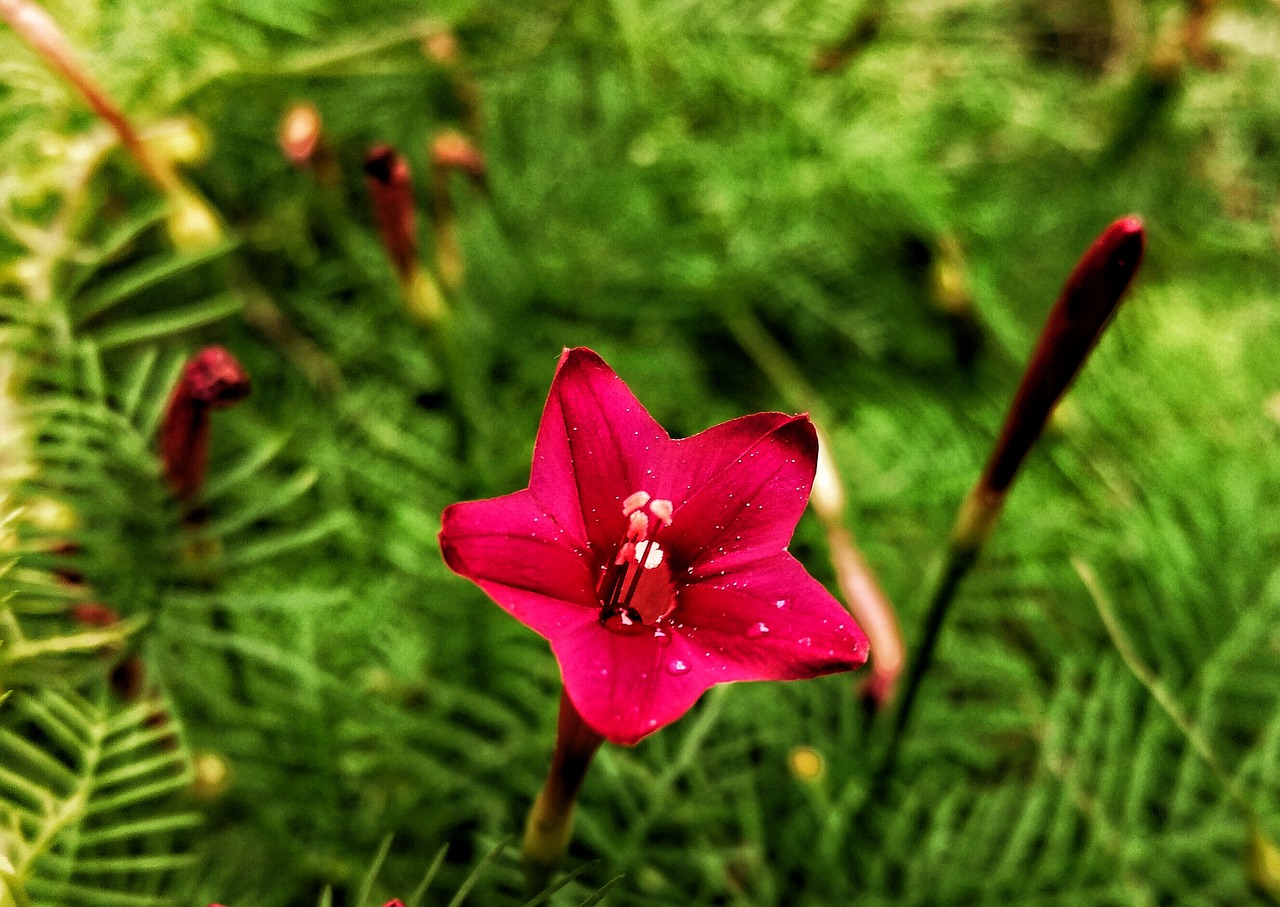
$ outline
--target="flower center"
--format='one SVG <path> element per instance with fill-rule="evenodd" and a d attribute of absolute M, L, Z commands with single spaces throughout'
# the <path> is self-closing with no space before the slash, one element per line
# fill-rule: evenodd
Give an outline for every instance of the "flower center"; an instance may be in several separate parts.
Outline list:
<path fill-rule="evenodd" d="M 658 622 L 675 608 L 675 592 L 665 551 L 655 539 L 661 530 L 671 525 L 673 506 L 669 500 L 652 498 L 647 492 L 638 491 L 623 501 L 623 514 L 628 520 L 628 526 L 611 563 L 606 566 L 597 590 L 601 607 L 600 620 L 608 629 L 625 633 L 650 632 L 662 634 Z"/>

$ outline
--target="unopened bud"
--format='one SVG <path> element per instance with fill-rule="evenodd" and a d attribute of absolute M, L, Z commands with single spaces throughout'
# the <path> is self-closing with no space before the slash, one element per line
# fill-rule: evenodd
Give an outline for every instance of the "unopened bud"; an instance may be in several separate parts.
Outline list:
<path fill-rule="evenodd" d="M 831 452 L 831 444 L 825 433 L 819 432 L 819 443 L 817 465 L 810 498 L 810 503 L 815 512 L 824 523 L 837 523 L 842 520 L 846 504 L 846 498 L 842 480 Z"/>
<path fill-rule="evenodd" d="M 120 621 L 120 616 L 115 610 L 104 604 L 96 602 L 85 602 L 73 606 L 71 614 L 74 620 L 84 626 L 99 628 L 114 625 Z"/>
<path fill-rule="evenodd" d="M 446 130 L 436 135 L 432 142 L 430 153 L 432 166 L 459 171 L 465 174 L 478 186 L 483 187 L 487 178 L 487 165 L 483 154 L 467 136 L 455 130 Z"/>
<path fill-rule="evenodd" d="M 825 771 L 825 761 L 819 752 L 811 747 L 802 745 L 792 749 L 788 757 L 788 765 L 793 775 L 798 779 L 805 782 L 812 782 L 821 778 Z"/>
<path fill-rule="evenodd" d="M 173 117 L 148 127 L 143 132 L 142 138 L 149 151 L 158 158 L 173 164 L 197 164 L 207 159 L 210 143 L 208 131 L 199 121 L 191 117 Z"/>
<path fill-rule="evenodd" d="M 195 795 L 205 801 L 218 799 L 229 789 L 232 779 L 231 765 L 224 756 L 213 751 L 201 750 L 194 754 L 192 762 L 193 777 L 192 788 Z"/>
<path fill-rule="evenodd" d="M 225 235 L 220 220 L 205 200 L 188 187 L 174 188 L 169 194 L 169 211 L 166 224 L 170 238 L 176 249 L 182 252 L 195 252 L 211 248 L 223 241 Z"/>
<path fill-rule="evenodd" d="M 442 28 L 428 34 L 422 41 L 423 52 L 431 60 L 442 67 L 451 67 L 457 65 L 461 56 L 459 45 L 456 37 L 450 29 Z"/>
<path fill-rule="evenodd" d="M 251 388 L 250 380 L 240 364 L 230 352 L 221 347 L 206 347 L 189 361 L 169 402 L 161 432 L 161 453 L 165 475 L 175 496 L 188 503 L 199 493 L 207 471 L 210 419 L 211 410 L 229 407 L 248 395 Z"/>
<path fill-rule="evenodd" d="M 409 167 L 404 158 L 389 145 L 377 145 L 366 156 L 364 169 L 367 176 L 375 214 L 383 244 L 402 283 L 408 285 L 412 280 L 418 261 L 418 249 L 416 216 Z"/>
<path fill-rule="evenodd" d="M 1140 264 L 1145 241 L 1141 219 L 1131 216 L 1112 223 L 1083 255 L 1066 282 L 1042 332 L 1018 388 L 998 440 L 980 482 L 987 496 L 1002 494 L 1009 488 L 1025 457 L 1042 432 L 1052 410 L 1075 377 L 1111 319 Z"/>
<path fill-rule="evenodd" d="M 322 132 L 322 121 L 318 110 L 310 102 L 299 102 L 292 105 L 287 111 L 281 123 L 279 133 L 279 144 L 284 155 L 294 166 L 305 167 L 310 163 L 320 141 Z"/>

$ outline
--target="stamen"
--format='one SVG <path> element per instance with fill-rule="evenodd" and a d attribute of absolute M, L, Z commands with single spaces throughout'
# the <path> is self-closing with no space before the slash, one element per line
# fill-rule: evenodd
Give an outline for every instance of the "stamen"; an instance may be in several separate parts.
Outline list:
<path fill-rule="evenodd" d="M 627 529 L 611 564 L 603 574 L 597 591 L 601 605 L 601 622 L 617 621 L 616 627 L 635 628 L 648 623 L 660 615 L 647 613 L 653 610 L 650 592 L 638 597 L 646 603 L 641 605 L 647 611 L 641 612 L 632 606 L 645 573 L 663 565 L 665 551 L 654 541 L 658 533 L 672 524 L 674 506 L 670 500 L 654 498 L 646 491 L 637 491 L 623 501 L 622 511 L 627 520 Z M 665 566 L 661 572 L 665 578 L 667 574 Z"/>
<path fill-rule="evenodd" d="M 643 569 L 654 569 L 662 563 L 664 555 L 663 549 L 655 542 L 649 541 L 647 549 L 642 561 L 639 550 L 635 551 L 635 560 L 640 564 Z"/>
<path fill-rule="evenodd" d="M 645 491 L 637 491 L 628 497 L 623 503 L 623 515 L 628 516 L 644 507 L 651 500 L 651 496 Z"/>

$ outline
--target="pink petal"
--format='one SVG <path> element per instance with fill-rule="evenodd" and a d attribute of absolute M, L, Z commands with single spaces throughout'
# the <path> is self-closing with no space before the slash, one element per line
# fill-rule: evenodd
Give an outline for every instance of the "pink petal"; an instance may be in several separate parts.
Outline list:
<path fill-rule="evenodd" d="M 622 500 L 653 482 L 652 471 L 664 458 L 671 439 L 612 370 L 594 351 L 578 348 L 563 352 L 538 429 L 529 489 L 578 541 L 588 541 L 602 550 L 614 548 L 625 533 L 626 521 L 622 514 Z"/>
<path fill-rule="evenodd" d="M 682 588 L 674 624 L 666 624 L 661 637 L 642 627 L 634 634 L 614 632 L 588 616 L 551 639 L 569 697 L 590 726 L 615 744 L 630 745 L 683 716 L 706 690 L 719 682 L 804 679 L 857 668 L 867 661 L 868 641 L 844 608 L 788 554 L 783 553 L 715 578 Z"/>
<path fill-rule="evenodd" d="M 583 615 L 598 623 L 599 605 L 594 585 L 595 570 L 591 554 L 525 489 L 503 497 L 451 505 L 443 513 L 440 540 L 446 563 L 453 571 L 477 583 L 503 608 L 544 637 L 548 637 Z"/>
<path fill-rule="evenodd" d="M 672 526 L 665 531 L 662 541 L 690 571 L 691 581 L 726 571 L 784 551 L 805 508 L 816 468 L 818 442 L 815 429 L 806 416 L 797 416 L 780 423 L 749 447 L 727 461 L 724 467 L 703 483 L 675 513 Z"/>
<path fill-rule="evenodd" d="M 723 679 L 706 665 L 692 666 L 697 660 L 688 640 L 669 632 L 664 637 L 655 637 L 646 629 L 635 635 L 612 632 L 596 620 L 589 620 L 551 640 L 561 671 L 566 693 L 587 723 L 610 742 L 631 746 L 642 738 L 681 717 L 711 685 Z"/>
<path fill-rule="evenodd" d="M 671 500 L 677 508 L 687 503 L 691 495 L 748 452 L 765 436 L 795 418 L 781 413 L 756 413 L 722 423 L 690 437 L 674 441 L 668 448 L 666 456 L 659 471 L 659 479 L 648 490 L 655 497 Z"/>
<path fill-rule="evenodd" d="M 789 554 L 784 553 L 684 586 L 679 593 L 679 604 L 674 616 L 677 630 L 723 664 L 723 680 L 772 680 L 803 679 L 857 668 L 866 662 L 869 650 L 867 638 L 844 607 Z"/>

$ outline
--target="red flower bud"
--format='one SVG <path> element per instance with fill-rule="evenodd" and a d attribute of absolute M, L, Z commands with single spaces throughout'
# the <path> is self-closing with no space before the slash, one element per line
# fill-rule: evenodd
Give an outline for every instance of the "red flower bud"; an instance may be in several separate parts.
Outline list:
<path fill-rule="evenodd" d="M 369 152 L 364 165 L 376 217 L 384 246 L 402 282 L 409 283 L 417 264 L 418 250 L 416 218 L 409 167 L 404 158 L 389 145 L 377 145 Z"/>
<path fill-rule="evenodd" d="M 72 615 L 75 621 L 83 626 L 98 628 L 112 626 L 120 621 L 120 616 L 115 610 L 104 604 L 95 602 L 86 602 L 75 605 L 72 609 Z"/>
<path fill-rule="evenodd" d="M 1112 223 L 1086 251 L 1067 280 L 1042 333 L 1016 393 L 1000 437 L 979 485 L 999 495 L 1008 489 L 1025 456 L 1042 431 L 1050 413 L 1078 372 L 1112 317 L 1140 263 L 1145 244 L 1142 220 L 1134 215 Z"/>
<path fill-rule="evenodd" d="M 206 347 L 189 361 L 170 400 L 161 432 L 161 454 L 165 476 L 175 496 L 188 503 L 200 492 L 207 470 L 210 420 L 211 410 L 229 407 L 247 396 L 251 388 L 250 380 L 240 364 L 230 352 L 220 347 Z"/>

